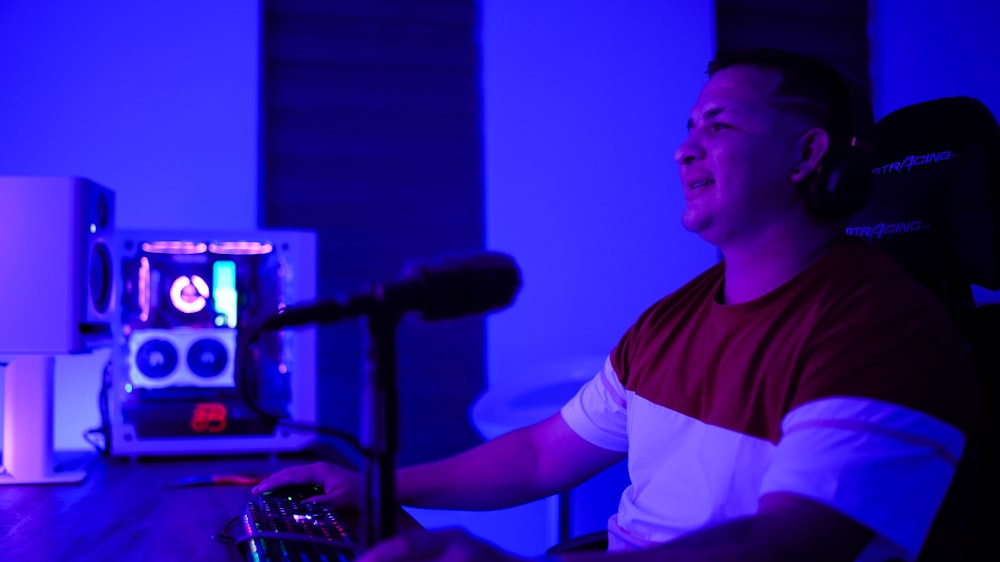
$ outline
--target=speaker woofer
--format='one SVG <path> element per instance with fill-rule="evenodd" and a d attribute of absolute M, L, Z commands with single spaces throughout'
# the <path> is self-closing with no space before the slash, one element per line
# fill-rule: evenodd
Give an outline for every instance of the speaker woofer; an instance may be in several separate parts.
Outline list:
<path fill-rule="evenodd" d="M 89 269 L 89 283 L 91 303 L 95 310 L 101 314 L 107 313 L 111 302 L 113 275 L 111 254 L 107 244 L 102 242 L 95 244 L 92 252 Z"/>

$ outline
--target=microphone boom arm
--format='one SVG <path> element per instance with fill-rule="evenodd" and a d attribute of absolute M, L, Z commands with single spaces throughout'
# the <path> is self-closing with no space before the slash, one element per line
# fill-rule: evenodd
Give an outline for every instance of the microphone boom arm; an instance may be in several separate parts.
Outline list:
<path fill-rule="evenodd" d="M 425 320 L 444 319 L 485 312 L 508 306 L 521 288 L 520 271 L 512 258 L 506 254 L 491 252 L 467 259 L 449 259 L 436 264 L 416 268 L 402 281 L 376 286 L 370 292 L 353 296 L 345 302 L 326 300 L 306 305 L 286 306 L 261 324 L 249 340 L 254 341 L 261 332 L 313 323 L 330 322 L 360 316 L 367 316 L 369 343 L 364 399 L 369 408 L 361 422 L 367 439 L 366 470 L 367 490 L 363 516 L 363 539 L 369 547 L 397 533 L 396 512 L 398 508 L 395 477 L 398 448 L 398 379 L 395 331 L 403 315 L 409 312 L 420 312 Z"/>

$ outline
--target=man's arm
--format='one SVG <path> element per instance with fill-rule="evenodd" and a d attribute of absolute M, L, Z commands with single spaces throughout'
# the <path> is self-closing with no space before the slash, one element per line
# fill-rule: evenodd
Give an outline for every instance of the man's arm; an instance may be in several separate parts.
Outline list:
<path fill-rule="evenodd" d="M 566 562 L 640 562 L 655 561 L 686 562 L 780 562 L 784 561 L 795 562 L 806 560 L 813 562 L 849 562 L 855 560 L 875 535 L 872 531 L 856 521 L 825 505 L 798 495 L 786 493 L 770 493 L 760 499 L 758 512 L 754 515 L 734 520 L 688 534 L 665 544 L 645 550 L 607 555 L 603 553 L 570 554 L 559 557 Z"/>
<path fill-rule="evenodd" d="M 558 413 L 533 425 L 515 430 L 447 459 L 397 470 L 397 495 L 401 504 L 415 507 L 464 510 L 487 510 L 504 508 L 536 500 L 569 489 L 623 458 L 625 454 L 595 446 L 577 436 Z M 320 484 L 326 492 L 312 499 L 341 507 L 359 508 L 363 502 L 364 478 L 358 471 L 328 463 L 318 462 L 283 469 L 262 480 L 252 491 L 258 494 L 284 485 L 310 483 Z"/>
<path fill-rule="evenodd" d="M 874 533 L 855 521 L 824 505 L 796 495 L 784 493 L 771 493 L 761 499 L 758 513 L 689 534 L 670 542 L 643 550 L 608 553 L 566 554 L 545 559 L 569 562 L 853 562 L 872 539 Z M 435 531 L 404 532 L 379 544 L 360 558 L 359 562 L 527 562 L 522 558 L 502 551 L 460 529 L 452 528 Z"/>
<path fill-rule="evenodd" d="M 509 507 L 540 499 L 573 487 L 623 458 L 625 454 L 595 446 L 578 436 L 558 413 L 549 418 L 490 440 L 460 454 L 441 460 L 401 469 L 398 473 L 398 494 L 401 504 L 416 507 L 463 510 L 489 510 Z"/>

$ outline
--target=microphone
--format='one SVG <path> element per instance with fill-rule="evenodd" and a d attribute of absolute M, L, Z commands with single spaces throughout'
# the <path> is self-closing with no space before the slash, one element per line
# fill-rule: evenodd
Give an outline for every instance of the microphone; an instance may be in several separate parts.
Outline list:
<path fill-rule="evenodd" d="M 418 311 L 424 320 L 440 320 L 481 313 L 509 306 L 522 286 L 520 270 L 511 256 L 496 252 L 489 252 L 462 258 L 444 258 L 431 263 L 408 268 L 401 280 L 376 286 L 369 292 L 351 297 L 346 302 L 322 301 L 310 304 L 285 307 L 261 325 L 260 330 L 272 330 L 311 323 L 333 322 L 345 318 L 381 312 L 399 314 Z"/>

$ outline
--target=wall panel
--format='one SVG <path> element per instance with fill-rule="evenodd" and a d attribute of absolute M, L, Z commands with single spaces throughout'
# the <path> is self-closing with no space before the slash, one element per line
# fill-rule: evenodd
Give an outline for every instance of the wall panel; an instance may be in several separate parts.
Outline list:
<path fill-rule="evenodd" d="M 371 284 L 397 280 L 407 262 L 477 252 L 483 245 L 479 69 L 476 5 L 472 0 L 427 1 L 353 0 L 270 0 L 263 2 L 262 134 L 260 223 L 265 227 L 309 227 L 319 232 L 319 293 L 323 298 L 342 298 L 368 289 Z M 477 443 L 479 438 L 467 420 L 467 408 L 482 389 L 484 376 L 483 318 L 471 317 L 427 324 L 416 318 L 405 318 L 397 333 L 401 428 L 400 463 L 405 464 L 439 457 Z M 361 382 L 366 373 L 367 329 L 364 319 L 320 326 L 320 419 L 325 425 L 359 433 Z"/>

